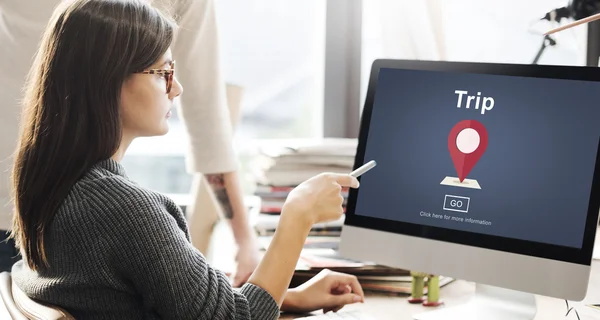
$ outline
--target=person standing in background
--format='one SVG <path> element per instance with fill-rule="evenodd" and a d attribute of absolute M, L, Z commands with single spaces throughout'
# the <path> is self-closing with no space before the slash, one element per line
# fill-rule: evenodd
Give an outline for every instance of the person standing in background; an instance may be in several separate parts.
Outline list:
<path fill-rule="evenodd" d="M 233 135 L 225 93 L 225 84 L 222 78 L 219 62 L 218 31 L 213 0 L 148 0 L 174 14 L 180 27 L 172 48 L 173 55 L 177 57 L 178 65 L 186 67 L 176 71 L 181 82 L 186 88 L 186 94 L 182 96 L 178 109 L 188 133 L 190 144 L 186 160 L 187 169 L 197 180 L 205 177 L 212 187 L 233 232 L 238 248 L 236 258 L 237 268 L 233 276 L 233 286 L 240 286 L 247 281 L 259 262 L 258 242 L 249 225 L 238 175 L 238 161 L 233 148 Z M 19 133 L 19 123 L 21 110 L 22 88 L 46 24 L 59 1 L 37 1 L 33 6 L 30 1 L 14 0 L 0 0 L 0 74 L 0 94 L 2 98 L 3 110 L 0 123 L 0 271 L 8 271 L 19 258 L 13 240 L 7 238 L 12 222 L 12 204 L 9 184 L 11 167 Z M 192 190 L 192 195 L 195 199 L 197 190 Z"/>
<path fill-rule="evenodd" d="M 177 56 L 178 64 L 186 68 L 177 71 L 179 80 L 186 88 L 186 94 L 181 96 L 181 106 L 179 110 L 187 130 L 190 142 L 191 154 L 187 159 L 187 170 L 195 176 L 193 186 L 199 186 L 198 180 L 204 176 L 211 186 L 226 218 L 231 226 L 238 248 L 236 256 L 237 267 L 233 275 L 233 286 L 240 286 L 246 282 L 260 261 L 258 241 L 254 232 L 249 225 L 247 210 L 244 204 L 242 190 L 238 174 L 238 159 L 233 148 L 233 131 L 225 91 L 225 83 L 221 74 L 217 24 L 214 0 L 174 0 L 166 1 L 155 0 L 156 4 L 174 2 L 180 27 L 173 48 L 173 54 Z M 198 189 L 193 188 L 192 197 L 194 202 L 198 200 Z M 203 208 L 198 208 L 193 214 L 199 214 Z M 197 208 L 197 204 L 191 206 Z"/>

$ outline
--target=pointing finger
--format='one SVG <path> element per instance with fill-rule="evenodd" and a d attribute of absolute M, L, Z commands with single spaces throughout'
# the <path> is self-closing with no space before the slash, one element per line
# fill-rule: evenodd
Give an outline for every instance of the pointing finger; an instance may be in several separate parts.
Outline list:
<path fill-rule="evenodd" d="M 336 182 L 342 186 L 343 187 L 347 187 L 358 188 L 359 186 L 359 182 L 357 178 L 353 177 L 348 174 L 334 174 L 332 175 Z"/>

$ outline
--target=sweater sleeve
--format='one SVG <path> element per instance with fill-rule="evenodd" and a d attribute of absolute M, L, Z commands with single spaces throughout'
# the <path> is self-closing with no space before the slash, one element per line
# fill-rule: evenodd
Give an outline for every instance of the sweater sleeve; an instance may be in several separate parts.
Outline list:
<path fill-rule="evenodd" d="M 239 292 L 234 291 L 223 272 L 213 269 L 207 262 L 202 254 L 188 241 L 182 221 L 176 219 L 159 199 L 132 186 L 116 183 L 104 185 L 111 196 L 93 199 L 92 204 L 103 216 L 105 242 L 109 246 L 112 257 L 110 262 L 116 272 L 126 279 L 143 297 L 143 304 L 156 312 L 163 318 L 178 319 L 277 319 L 279 315 L 278 305 L 268 292 L 257 286 L 250 284 L 244 285 Z"/>

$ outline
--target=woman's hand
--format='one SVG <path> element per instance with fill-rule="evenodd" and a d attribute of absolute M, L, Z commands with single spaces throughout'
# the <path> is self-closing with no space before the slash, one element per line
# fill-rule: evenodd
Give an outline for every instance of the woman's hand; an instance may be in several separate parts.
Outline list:
<path fill-rule="evenodd" d="M 343 208 L 342 206 L 344 199 L 342 195 L 342 188 L 347 187 L 358 188 L 359 184 L 357 179 L 347 174 L 326 173 L 322 173 L 305 181 L 292 190 L 288 196 L 282 210 L 282 217 L 290 214 L 294 214 L 303 221 L 307 222 L 309 228 L 316 223 L 332 221 L 339 219 L 343 213 Z"/>
<path fill-rule="evenodd" d="M 288 290 L 282 305 L 281 310 L 287 312 L 305 313 L 322 309 L 324 313 L 331 311 L 338 312 L 344 305 L 360 302 L 364 302 L 364 293 L 356 277 L 351 275 L 335 272 L 325 269 L 305 283 L 296 288 Z"/>
<path fill-rule="evenodd" d="M 262 288 L 272 296 L 279 306 L 283 305 L 283 301 L 285 297 L 299 257 L 306 239 L 312 226 L 316 223 L 340 219 L 343 213 L 342 203 L 343 205 L 342 187 L 358 187 L 358 180 L 348 174 L 323 173 L 307 180 L 292 190 L 283 205 L 281 215 L 274 236 L 262 260 L 248 282 Z M 310 291 L 321 292 L 322 297 L 333 295 L 338 292 L 332 289 L 326 295 L 323 288 L 328 284 L 328 279 L 312 280 Z M 323 306 L 322 301 L 313 301 L 312 307 Z M 308 293 L 302 293 L 302 297 L 306 296 L 302 301 L 311 298 Z M 302 303 L 303 309 L 311 308 L 311 304 Z M 342 303 L 340 301 L 334 303 L 334 299 L 330 299 L 330 304 Z M 305 287 L 301 292 L 309 291 Z"/>

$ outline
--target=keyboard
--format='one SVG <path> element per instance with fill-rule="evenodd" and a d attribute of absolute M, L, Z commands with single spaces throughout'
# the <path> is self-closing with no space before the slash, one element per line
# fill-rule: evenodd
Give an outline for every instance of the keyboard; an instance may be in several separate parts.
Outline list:
<path fill-rule="evenodd" d="M 335 319 L 344 320 L 375 320 L 374 317 L 366 313 L 358 311 L 341 311 L 336 313 L 330 312 L 321 315 L 299 318 L 296 319 L 298 320 L 302 319 L 307 320 L 337 320 Z"/>

